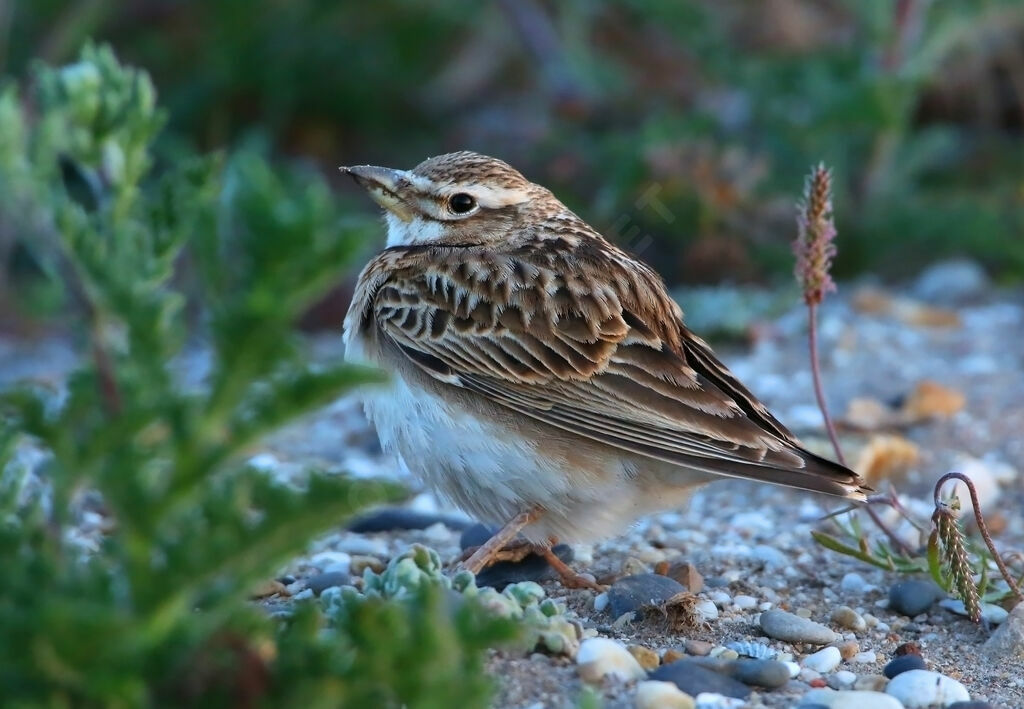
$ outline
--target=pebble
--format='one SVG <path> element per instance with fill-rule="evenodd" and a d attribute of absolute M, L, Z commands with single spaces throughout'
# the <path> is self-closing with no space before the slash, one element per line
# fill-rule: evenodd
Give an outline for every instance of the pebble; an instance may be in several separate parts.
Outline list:
<path fill-rule="evenodd" d="M 790 566 L 790 561 L 787 555 L 772 546 L 764 545 L 758 545 L 754 547 L 752 554 L 753 558 L 763 562 L 769 568 L 782 568 Z"/>
<path fill-rule="evenodd" d="M 682 691 L 691 695 L 698 695 L 704 692 L 717 693 L 729 697 L 745 699 L 752 692 L 748 686 L 728 676 L 701 666 L 691 660 L 681 660 L 667 665 L 663 665 L 650 674 L 650 679 L 672 682 Z"/>
<path fill-rule="evenodd" d="M 774 688 L 780 687 L 786 684 L 790 678 L 790 670 L 784 663 L 772 660 L 765 660 L 746 658 L 738 659 L 692 658 L 688 662 L 725 674 L 747 685 Z"/>
<path fill-rule="evenodd" d="M 738 595 L 733 598 L 733 603 L 736 608 L 743 610 L 751 609 L 758 605 L 758 599 L 748 595 Z"/>
<path fill-rule="evenodd" d="M 385 561 L 373 556 L 355 555 L 351 557 L 346 569 L 333 568 L 334 564 L 330 565 L 324 569 L 325 573 L 335 572 L 348 573 L 354 576 L 361 577 L 366 569 L 370 569 L 373 573 L 382 573 L 386 567 Z"/>
<path fill-rule="evenodd" d="M 617 618 L 626 613 L 640 611 L 647 608 L 659 606 L 675 595 L 687 591 L 682 585 L 673 579 L 652 573 L 645 573 L 624 577 L 615 582 L 607 592 L 612 616 Z"/>
<path fill-rule="evenodd" d="M 801 661 L 802 666 L 816 671 L 822 674 L 826 674 L 834 670 L 842 660 L 840 652 L 837 647 L 826 647 L 808 656 Z"/>
<path fill-rule="evenodd" d="M 717 607 L 713 602 L 708 599 L 701 599 L 694 605 L 694 612 L 700 623 L 706 623 L 719 617 L 719 612 Z"/>
<path fill-rule="evenodd" d="M 345 552 L 349 554 L 368 555 L 383 557 L 389 556 L 389 550 L 387 542 L 382 539 L 359 536 L 354 534 L 341 539 L 334 545 L 336 551 Z"/>
<path fill-rule="evenodd" d="M 329 572 L 314 575 L 305 580 L 305 587 L 317 596 L 321 595 L 326 589 L 350 584 L 351 580 L 351 576 L 347 573 L 335 572 Z"/>
<path fill-rule="evenodd" d="M 829 681 L 834 681 L 837 686 L 844 689 L 852 687 L 858 678 L 856 674 L 847 670 L 842 670 L 832 674 Z"/>
<path fill-rule="evenodd" d="M 939 262 L 924 270 L 911 287 L 913 295 L 927 302 L 940 305 L 960 305 L 981 298 L 990 286 L 989 278 L 983 268 L 975 262 L 967 259 L 953 259 Z"/>
<path fill-rule="evenodd" d="M 858 653 L 852 658 L 852 662 L 860 664 L 869 664 L 877 661 L 877 654 L 873 651 L 863 651 Z"/>
<path fill-rule="evenodd" d="M 697 705 L 693 697 L 683 692 L 674 684 L 670 682 L 654 680 L 649 680 L 638 683 L 634 701 L 636 709 L 695 709 Z"/>
<path fill-rule="evenodd" d="M 686 653 L 692 656 L 705 656 L 710 653 L 714 646 L 712 643 L 706 641 L 687 639 L 684 644 L 684 649 Z"/>
<path fill-rule="evenodd" d="M 747 705 L 743 699 L 731 698 L 718 693 L 703 692 L 697 695 L 696 699 L 696 709 L 740 709 Z"/>
<path fill-rule="evenodd" d="M 762 643 L 746 641 L 739 642 L 735 641 L 726 644 L 727 648 L 736 652 L 740 656 L 758 659 L 777 659 L 778 652 Z"/>
<path fill-rule="evenodd" d="M 1009 617 L 1009 612 L 1000 606 L 989 603 L 981 603 L 981 619 L 993 626 L 1002 624 Z M 967 617 L 969 615 L 962 600 L 948 598 L 940 601 L 939 606 L 956 614 Z"/>
<path fill-rule="evenodd" d="M 969 701 L 960 701 L 947 705 L 946 709 L 997 709 L 994 705 L 986 701 L 976 700 Z"/>
<path fill-rule="evenodd" d="M 943 595 L 941 590 L 932 582 L 916 580 L 909 580 L 894 584 L 890 589 L 888 598 L 889 602 L 889 609 L 912 618 L 925 612 Z"/>
<path fill-rule="evenodd" d="M 660 664 L 659 655 L 653 650 L 641 645 L 628 645 L 627 650 L 645 670 L 650 671 L 658 667 Z"/>
<path fill-rule="evenodd" d="M 798 616 L 779 609 L 772 609 L 761 614 L 759 622 L 761 628 L 769 637 L 788 642 L 822 645 L 834 642 L 839 639 L 838 635 L 828 628 L 816 622 Z"/>
<path fill-rule="evenodd" d="M 832 709 L 904 709 L 903 705 L 896 698 L 879 692 L 869 691 L 837 691 L 830 689 L 815 689 L 805 694 L 799 706 L 803 709 L 818 705 Z"/>
<path fill-rule="evenodd" d="M 694 594 L 699 593 L 704 589 L 705 581 L 703 577 L 692 563 L 688 562 L 677 562 L 673 563 L 663 562 L 656 567 L 656 572 L 666 576 L 675 580 L 685 587 L 689 591 Z"/>
<path fill-rule="evenodd" d="M 622 563 L 620 574 L 622 576 L 630 576 L 644 574 L 650 572 L 650 568 L 643 561 L 633 556 L 629 556 Z"/>
<path fill-rule="evenodd" d="M 347 525 L 347 530 L 358 533 L 371 533 L 386 532 L 398 530 L 422 530 L 439 523 L 455 531 L 461 531 L 474 524 L 466 518 L 443 515 L 420 511 L 404 507 L 383 507 L 359 516 Z"/>
<path fill-rule="evenodd" d="M 837 644 L 836 646 L 843 660 L 852 660 L 860 651 L 860 647 L 858 641 L 846 641 Z"/>
<path fill-rule="evenodd" d="M 600 683 L 604 677 L 616 677 L 625 681 L 640 679 L 646 676 L 646 672 L 624 645 L 608 638 L 588 638 L 582 642 L 576 656 L 576 660 L 580 677 L 588 683 Z"/>
<path fill-rule="evenodd" d="M 840 589 L 846 593 L 857 594 L 862 594 L 874 588 L 867 583 L 861 575 L 857 573 L 851 572 L 844 575 L 840 583 Z"/>
<path fill-rule="evenodd" d="M 727 592 L 721 591 L 714 591 L 708 594 L 708 598 L 717 605 L 722 606 L 726 606 L 732 602 L 732 597 Z"/>
<path fill-rule="evenodd" d="M 1017 604 L 1004 623 L 1000 625 L 982 647 L 982 651 L 990 660 L 1007 664 L 1018 663 L 1024 658 L 1024 602 Z"/>
<path fill-rule="evenodd" d="M 500 591 L 510 584 L 528 581 L 542 581 L 560 578 L 557 573 L 550 565 L 545 558 L 537 554 L 531 553 L 518 561 L 506 561 L 498 562 L 486 568 L 476 575 L 476 582 L 479 587 L 492 587 Z M 567 564 L 571 563 L 574 558 L 572 547 L 566 544 L 558 544 L 551 548 L 555 556 Z"/>
<path fill-rule="evenodd" d="M 661 664 L 668 664 L 685 658 L 686 654 L 680 650 L 672 648 L 674 649 L 669 649 L 664 652 L 661 659 Z"/>
<path fill-rule="evenodd" d="M 858 613 L 848 606 L 841 606 L 832 611 L 830 617 L 830 621 L 837 626 L 857 632 L 864 631 L 867 627 L 865 619 Z"/>
<path fill-rule="evenodd" d="M 593 606 L 595 611 L 600 613 L 606 609 L 609 603 L 608 595 L 605 591 L 596 595 L 593 600 Z"/>
<path fill-rule="evenodd" d="M 884 677 L 893 678 L 902 673 L 912 670 L 922 670 L 927 668 L 925 661 L 920 655 L 914 654 L 906 654 L 895 658 L 884 667 L 883 671 Z"/>
<path fill-rule="evenodd" d="M 970 700 L 970 696 L 963 684 L 949 677 L 936 672 L 920 669 L 904 672 L 891 679 L 886 688 L 886 693 L 900 700 L 907 709 L 915 709 L 936 706 L 942 707 L 954 702 Z"/>
<path fill-rule="evenodd" d="M 859 675 L 853 685 L 853 690 L 858 690 L 876 692 L 883 692 L 888 684 L 889 679 L 882 675 L 874 674 L 868 674 L 866 675 Z"/>

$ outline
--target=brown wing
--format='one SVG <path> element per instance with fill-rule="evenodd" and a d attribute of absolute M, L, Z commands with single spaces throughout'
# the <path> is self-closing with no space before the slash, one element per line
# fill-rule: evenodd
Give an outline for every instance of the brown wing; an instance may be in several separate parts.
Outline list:
<path fill-rule="evenodd" d="M 809 453 L 715 357 L 706 344 L 683 327 L 679 310 L 655 273 L 602 242 L 565 249 L 525 247 L 504 255 L 451 247 L 415 248 L 385 252 L 377 280 L 368 276 L 365 286 L 373 289 L 371 317 L 383 336 L 415 364 L 446 385 L 465 388 L 519 413 L 580 436 L 651 458 L 716 474 L 753 479 L 849 497 L 862 498 L 861 480 L 850 470 Z"/>

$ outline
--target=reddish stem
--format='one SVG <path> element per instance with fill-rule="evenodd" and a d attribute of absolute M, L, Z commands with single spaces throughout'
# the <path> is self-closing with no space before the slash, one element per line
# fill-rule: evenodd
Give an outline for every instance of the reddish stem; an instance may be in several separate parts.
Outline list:
<path fill-rule="evenodd" d="M 953 471 L 944 475 L 936 482 L 933 492 L 933 500 L 936 508 L 946 505 L 940 499 L 940 492 L 944 483 L 952 479 L 963 481 L 967 487 L 970 495 L 975 517 L 980 533 L 996 564 L 1001 574 L 1018 600 L 1024 602 L 1024 596 L 999 553 L 996 549 L 982 514 L 975 486 L 969 477 L 962 473 Z"/>
<path fill-rule="evenodd" d="M 817 343 L 817 328 L 816 319 L 817 303 L 811 302 L 807 304 L 809 325 L 809 346 L 814 390 L 818 406 L 822 414 L 826 429 L 837 458 L 838 462 L 845 466 L 847 465 L 846 461 L 839 444 L 837 435 L 826 405 L 820 373 Z"/>

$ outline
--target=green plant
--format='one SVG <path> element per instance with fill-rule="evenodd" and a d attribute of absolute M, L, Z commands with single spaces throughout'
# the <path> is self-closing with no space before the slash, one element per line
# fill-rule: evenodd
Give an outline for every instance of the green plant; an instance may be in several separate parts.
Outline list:
<path fill-rule="evenodd" d="M 451 612 L 439 584 L 428 585 L 403 603 L 367 598 L 327 615 L 312 601 L 283 617 L 271 617 L 245 596 L 322 532 L 366 505 L 402 493 L 394 486 L 311 470 L 301 484 L 286 484 L 245 461 L 259 437 L 353 388 L 382 380 L 376 371 L 337 362 L 309 363 L 291 326 L 296 317 L 348 267 L 365 223 L 343 219 L 323 180 L 302 171 L 271 168 L 258 154 L 190 158 L 153 175 L 151 145 L 163 119 L 147 74 L 121 65 L 108 48 L 88 46 L 77 63 L 60 69 L 37 67 L 34 118 L 23 111 L 19 91 L 9 86 L 0 96 L 0 202 L 5 220 L 25 228 L 36 261 L 54 281 L 63 283 L 79 329 L 80 366 L 61 383 L 26 382 L 0 394 L 0 549 L 5 579 L 0 588 L 0 685 L 8 707 L 315 706 L 439 707 L 484 705 L 489 686 L 478 674 L 483 650 L 512 632 L 475 602 Z M 194 374 L 207 351 L 210 363 L 200 382 Z"/>

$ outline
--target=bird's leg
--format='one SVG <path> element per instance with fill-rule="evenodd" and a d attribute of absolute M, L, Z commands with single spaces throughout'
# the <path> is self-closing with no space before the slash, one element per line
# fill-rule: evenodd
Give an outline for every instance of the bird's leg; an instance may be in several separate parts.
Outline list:
<path fill-rule="evenodd" d="M 477 574 L 489 565 L 502 560 L 501 553 L 504 549 L 524 527 L 537 520 L 543 513 L 542 508 L 535 507 L 517 515 L 508 522 L 497 532 L 474 552 L 463 564 L 463 568 Z"/>
<path fill-rule="evenodd" d="M 552 551 L 552 547 L 557 541 L 553 539 L 546 545 L 536 545 L 535 549 L 559 575 L 562 585 L 567 588 L 587 588 L 599 592 L 606 591 L 605 587 L 586 577 L 576 572 L 564 562 Z"/>

